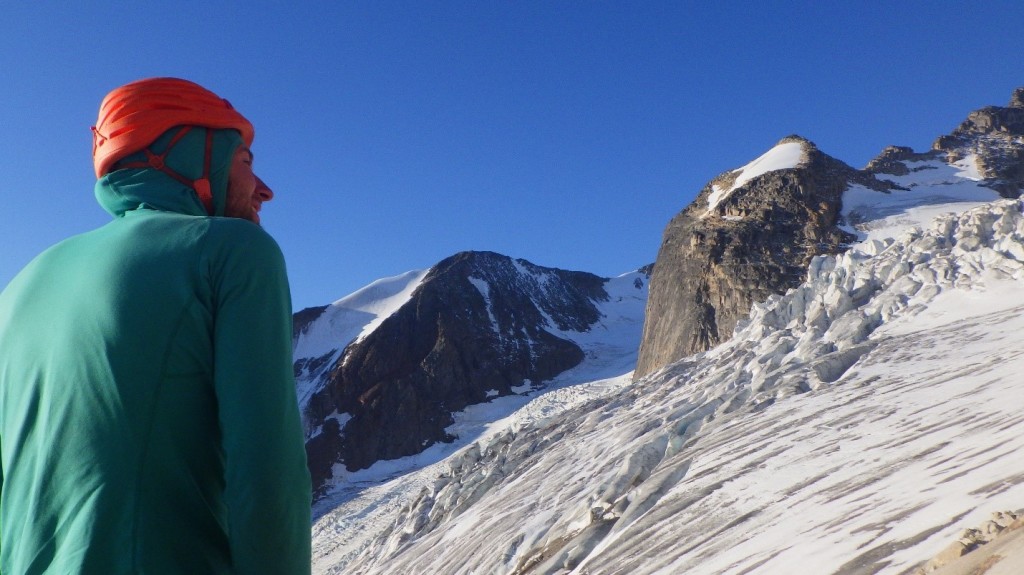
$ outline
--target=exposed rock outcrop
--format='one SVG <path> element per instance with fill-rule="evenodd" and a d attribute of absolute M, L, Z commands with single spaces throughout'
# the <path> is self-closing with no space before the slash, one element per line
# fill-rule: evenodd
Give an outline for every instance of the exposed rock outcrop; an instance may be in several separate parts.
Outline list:
<path fill-rule="evenodd" d="M 1024 108 L 1024 87 L 1020 87 L 1015 89 L 1012 95 L 1010 100 L 1009 107 L 1014 108 Z"/>
<path fill-rule="evenodd" d="M 331 478 L 334 465 L 342 464 L 350 470 L 364 469 L 377 461 L 416 454 L 432 444 L 452 440 L 444 429 L 453 423 L 452 413 L 495 396 L 509 395 L 525 382 L 537 384 L 579 364 L 584 354 L 576 344 L 559 336 L 559 332 L 584 332 L 601 317 L 595 302 L 607 300 L 603 279 L 587 273 L 545 268 L 490 252 L 462 252 L 435 265 L 406 303 L 364 338 L 348 346 L 309 399 L 304 416 L 315 432 L 306 443 L 315 489 Z"/>
<path fill-rule="evenodd" d="M 939 137 L 933 144 L 933 150 L 945 153 L 949 163 L 973 160 L 981 177 L 992 180 L 989 185 L 1004 197 L 1016 199 L 1024 188 L 1024 88 L 1019 88 L 1014 91 L 1008 107 L 988 106 L 972 112 L 951 134 Z"/>
<path fill-rule="evenodd" d="M 893 187 L 819 151 L 811 141 L 792 135 L 779 142 L 772 150 L 744 167 L 724 173 L 705 186 L 694 202 L 671 220 L 664 233 L 651 282 L 643 336 L 635 377 L 640 377 L 682 357 L 708 349 L 730 337 L 737 321 L 746 317 L 752 303 L 765 300 L 769 295 L 784 292 L 802 282 L 812 256 L 840 252 L 853 237 L 838 227 L 842 195 L 852 182 L 882 191 Z"/>
<path fill-rule="evenodd" d="M 912 575 L 947 575 L 972 573 L 977 574 L 988 572 L 983 566 L 991 567 L 1002 561 L 1008 555 L 1004 549 L 1002 554 L 986 553 L 982 551 L 995 551 L 997 546 L 992 543 L 1008 541 L 1011 535 L 1019 537 L 1024 526 L 1024 509 L 1016 512 L 1009 511 L 993 512 L 992 518 L 976 528 L 965 529 L 957 539 L 933 558 L 913 571 Z M 1019 569 L 1022 560 L 1019 554 L 1020 543 L 1016 543 L 1014 561 Z M 962 560 L 967 554 L 974 554 L 973 561 Z"/>
<path fill-rule="evenodd" d="M 887 146 L 881 154 L 869 162 L 864 171 L 879 175 L 905 176 L 913 170 L 905 164 L 909 163 L 917 163 L 939 158 L 943 156 L 942 152 L 935 150 L 923 153 L 914 152 L 911 148 L 902 146 Z"/>

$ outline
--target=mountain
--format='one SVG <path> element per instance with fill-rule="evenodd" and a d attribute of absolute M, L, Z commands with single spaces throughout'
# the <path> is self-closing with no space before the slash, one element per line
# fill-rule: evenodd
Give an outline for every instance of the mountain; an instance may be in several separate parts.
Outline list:
<path fill-rule="evenodd" d="M 316 493 L 322 497 L 342 470 L 357 471 L 377 462 L 416 454 L 439 442 L 452 442 L 453 413 L 498 397 L 534 392 L 561 373 L 580 365 L 587 353 L 581 342 L 609 316 L 602 309 L 614 304 L 607 289 L 610 280 L 586 273 L 546 268 L 491 252 L 463 252 L 446 259 L 424 272 L 412 272 L 375 283 L 331 305 L 300 311 L 295 318 L 295 367 L 307 436 L 307 450 Z M 646 272 L 639 272 L 628 281 L 637 298 L 646 299 Z M 634 313 L 637 327 L 642 321 L 641 313 Z"/>
<path fill-rule="evenodd" d="M 635 377 L 640 377 L 686 355 L 704 351 L 727 339 L 753 303 L 796 286 L 812 257 L 845 251 L 851 238 L 843 233 L 845 223 L 840 217 L 843 191 L 853 184 L 885 193 L 899 186 L 892 178 L 909 175 L 908 162 L 918 164 L 918 170 L 929 160 L 960 167 L 969 176 L 1008 198 L 1017 198 L 1024 184 L 1024 88 L 1015 91 L 1008 107 L 988 106 L 973 112 L 950 134 L 937 138 L 930 152 L 920 154 L 907 147 L 889 147 L 863 170 L 857 170 L 819 151 L 811 142 L 798 136 L 787 137 L 759 158 L 738 169 L 725 172 L 709 182 L 692 203 L 669 222 L 665 230 L 652 280 L 645 327 Z"/>
<path fill-rule="evenodd" d="M 1013 93 L 1008 107 L 988 106 L 973 112 L 951 134 L 938 138 L 933 145 L 933 150 L 943 153 L 950 163 L 962 162 L 976 169 L 979 176 L 989 181 L 989 185 L 1000 192 L 1003 197 L 1017 198 L 1024 187 L 1024 88 L 1019 88 Z"/>
<path fill-rule="evenodd" d="M 751 304 L 798 285 L 812 256 L 839 253 L 854 238 L 838 226 L 842 194 L 853 182 L 882 192 L 893 187 L 819 151 L 813 143 L 797 136 L 786 137 L 763 155 L 739 169 L 725 172 L 706 185 L 694 202 L 672 219 L 666 228 L 653 272 L 645 326 L 635 376 L 641 377 L 681 357 L 709 349 L 729 337 L 738 321 L 746 316 Z"/>
<path fill-rule="evenodd" d="M 437 443 L 427 453 L 344 474 L 315 510 L 313 571 L 317 573 L 530 574 L 792 574 L 909 574 L 950 560 L 983 541 L 965 527 L 994 532 L 1006 527 L 1008 512 L 1024 502 L 1024 477 L 1018 461 L 1024 445 L 1024 394 L 1020 393 L 1024 356 L 1018 341 L 1024 327 L 1024 205 L 1008 196 L 1007 178 L 983 170 L 994 163 L 986 147 L 965 142 L 975 155 L 891 147 L 844 183 L 835 212 L 797 228 L 838 239 L 835 254 L 811 255 L 794 284 L 753 303 L 722 342 L 707 350 L 675 358 L 634 381 L 629 371 L 626 335 L 639 345 L 639 330 L 623 330 L 615 345 L 590 347 L 583 362 L 543 394 L 497 398 L 505 409 L 482 404 L 455 415 L 460 440 L 445 448 Z M 751 218 L 759 212 L 755 201 L 746 212 L 729 212 L 761 178 L 790 177 L 808 158 L 809 142 L 790 138 L 739 171 L 731 181 L 712 182 L 688 209 L 697 217 L 721 206 L 723 210 L 704 219 Z M 975 568 L 953 559 L 942 575 L 973 573 Z M 989 568 L 1003 556 L 988 550 L 983 563 Z M 614 350 L 617 361 L 603 361 L 603 349 Z"/>

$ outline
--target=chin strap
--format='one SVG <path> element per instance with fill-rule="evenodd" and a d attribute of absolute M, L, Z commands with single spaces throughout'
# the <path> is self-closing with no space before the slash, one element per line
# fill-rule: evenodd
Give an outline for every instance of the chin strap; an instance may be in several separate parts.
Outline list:
<path fill-rule="evenodd" d="M 154 154 L 149 148 L 143 150 L 147 157 L 148 162 L 123 162 L 117 164 L 117 169 L 132 168 L 153 168 L 161 171 L 194 190 L 209 215 L 215 215 L 210 180 L 209 180 L 212 151 L 213 129 L 206 128 L 206 133 L 203 174 L 198 180 L 190 180 L 166 166 L 164 159 L 182 137 L 191 130 L 192 126 L 184 126 L 174 135 L 163 154 Z"/>

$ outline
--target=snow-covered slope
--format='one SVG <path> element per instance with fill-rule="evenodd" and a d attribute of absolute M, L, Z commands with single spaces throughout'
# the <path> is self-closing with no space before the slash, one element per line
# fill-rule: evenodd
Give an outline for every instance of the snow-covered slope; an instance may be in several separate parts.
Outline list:
<path fill-rule="evenodd" d="M 884 178 L 905 189 L 881 193 L 856 184 L 852 186 L 843 195 L 843 217 L 851 226 L 848 230 L 859 236 L 863 240 L 879 241 L 896 236 L 909 226 L 928 222 L 944 212 L 957 211 L 996 199 L 999 195 L 992 189 L 983 185 L 976 176 L 976 171 L 968 170 L 963 161 L 952 166 L 936 159 L 922 161 L 909 161 L 904 164 L 910 169 L 908 174 L 900 176 L 885 174 Z"/>
<path fill-rule="evenodd" d="M 979 524 L 992 511 L 1022 506 L 1024 479 L 1017 456 L 1024 447 L 1023 353 L 1018 341 L 1024 327 L 1024 222 L 1019 201 L 982 202 L 995 196 L 941 163 L 896 182 L 909 189 L 887 195 L 853 188 L 843 202 L 864 241 L 839 258 L 815 258 L 801 287 L 756 306 L 731 341 L 628 385 L 625 377 L 556 391 L 572 400 L 537 402 L 495 424 L 477 423 L 478 439 L 455 453 L 352 477 L 351 490 L 313 526 L 316 573 L 758 573 L 863 573 L 901 573 L 938 552 L 965 526 Z M 959 211 L 928 222 L 935 212 Z"/>
<path fill-rule="evenodd" d="M 381 279 L 329 305 L 315 321 L 311 322 L 306 330 L 296 336 L 293 352 L 295 362 L 302 362 L 305 366 L 297 376 L 297 390 L 300 407 L 303 410 L 323 370 L 333 365 L 340 356 L 345 346 L 364 337 L 405 303 L 426 275 L 427 270 L 413 270 L 397 276 Z"/>

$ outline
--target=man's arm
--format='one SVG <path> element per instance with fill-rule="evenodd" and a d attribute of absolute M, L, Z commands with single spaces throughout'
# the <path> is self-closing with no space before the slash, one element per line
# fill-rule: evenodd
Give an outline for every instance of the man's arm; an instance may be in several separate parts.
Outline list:
<path fill-rule="evenodd" d="M 0 501 L 2 501 L 3 486 L 4 480 L 3 466 L 2 447 L 2 437 L 0 437 Z M 0 512 L 0 534 L 2 534 L 3 525 L 2 518 L 3 514 L 1 509 Z M 2 535 L 0 535 L 0 557 L 2 557 L 2 553 L 3 549 L 2 544 Z"/>
<path fill-rule="evenodd" d="M 264 231 L 240 219 L 230 225 L 243 237 L 224 254 L 224 264 L 215 278 L 215 384 L 226 463 L 226 501 L 229 511 L 229 533 L 233 565 L 238 574 L 263 573 L 299 574 L 310 572 L 310 481 L 294 385 L 291 342 L 292 324 L 289 292 L 283 257 L 276 243 Z"/>

